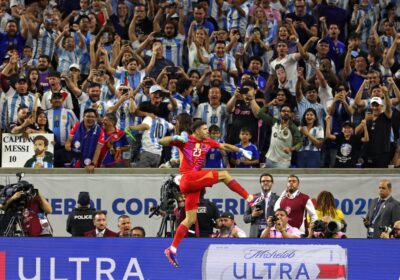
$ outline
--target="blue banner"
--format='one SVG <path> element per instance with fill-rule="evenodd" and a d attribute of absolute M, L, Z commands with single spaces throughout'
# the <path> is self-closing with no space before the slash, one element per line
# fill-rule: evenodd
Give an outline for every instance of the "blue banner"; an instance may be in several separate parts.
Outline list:
<path fill-rule="evenodd" d="M 218 256 L 218 248 L 221 248 L 221 263 L 227 264 L 231 268 L 224 271 L 226 279 L 354 279 L 382 280 L 399 279 L 400 269 L 398 262 L 400 243 L 395 240 L 368 240 L 358 239 L 336 240 L 311 240 L 307 239 L 293 240 L 253 239 L 184 239 L 177 253 L 181 268 L 176 269 L 169 264 L 163 253 L 164 249 L 169 246 L 171 239 L 147 238 L 142 239 L 128 238 L 0 238 L 0 279 L 52 279 L 57 280 L 76 279 L 206 279 L 206 273 L 218 268 L 218 259 L 210 259 L 210 255 Z M 320 258 L 315 265 L 307 258 L 302 258 L 303 248 L 319 247 L 310 245 L 321 245 L 321 254 L 327 255 L 326 260 Z M 236 253 L 230 264 L 231 256 L 228 252 L 232 248 Z M 242 259 L 240 255 L 241 251 L 246 252 Z M 335 256 L 336 251 L 340 253 L 340 257 Z M 319 269 L 313 277 L 314 269 Z M 207 280 L 214 278 L 208 274 Z M 260 247 L 260 252 L 254 249 Z M 334 260 L 329 264 L 329 259 Z M 221 278 L 216 275 L 216 280 Z M 331 252 L 329 256 L 328 248 Z M 258 260 L 254 261 L 255 256 Z M 332 278 L 333 273 L 336 277 Z"/>

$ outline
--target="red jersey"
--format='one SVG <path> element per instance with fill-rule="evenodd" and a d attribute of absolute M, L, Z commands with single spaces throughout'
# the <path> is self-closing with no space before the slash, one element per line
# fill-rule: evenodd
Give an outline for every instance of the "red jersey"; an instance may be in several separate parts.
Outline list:
<path fill-rule="evenodd" d="M 221 144 L 211 139 L 200 140 L 191 135 L 189 135 L 187 143 L 184 143 L 176 141 L 170 144 L 174 146 L 177 146 L 179 150 L 180 166 L 179 170 L 181 174 L 184 174 L 193 171 L 197 171 L 201 170 L 204 165 L 206 156 L 208 152 L 211 148 L 219 148 L 220 145 Z"/>

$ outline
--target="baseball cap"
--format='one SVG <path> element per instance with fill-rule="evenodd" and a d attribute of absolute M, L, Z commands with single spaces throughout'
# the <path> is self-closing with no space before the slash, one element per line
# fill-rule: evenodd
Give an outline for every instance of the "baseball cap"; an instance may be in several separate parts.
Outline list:
<path fill-rule="evenodd" d="M 176 13 L 175 13 L 169 18 L 174 19 L 179 19 L 179 15 Z"/>
<path fill-rule="evenodd" d="M 317 44 L 321 44 L 324 43 L 329 45 L 329 41 L 328 40 L 323 38 L 323 39 L 318 40 Z"/>
<path fill-rule="evenodd" d="M 221 218 L 228 218 L 234 220 L 234 215 L 230 212 L 226 211 L 228 212 L 224 212 L 220 217 Z"/>
<path fill-rule="evenodd" d="M 372 98 L 370 103 L 373 104 L 374 103 L 378 103 L 379 105 L 383 105 L 383 102 L 381 98 L 379 97 L 374 97 Z"/>
<path fill-rule="evenodd" d="M 150 93 L 150 94 L 158 92 L 162 92 L 163 91 L 161 87 L 158 85 L 155 85 L 151 86 L 149 91 Z"/>
<path fill-rule="evenodd" d="M 74 68 L 78 70 L 80 70 L 79 64 L 74 63 L 69 66 L 69 70 L 73 69 Z"/>
<path fill-rule="evenodd" d="M 344 123 L 343 121 L 342 127 L 349 126 L 353 128 L 354 128 L 354 124 L 350 121 L 345 121 Z"/>
<path fill-rule="evenodd" d="M 17 82 L 27 82 L 27 77 L 24 75 L 22 74 L 18 76 Z"/>
<path fill-rule="evenodd" d="M 90 202 L 90 197 L 89 192 L 80 192 L 78 197 L 78 201 L 77 202 L 81 205 L 88 205 Z"/>

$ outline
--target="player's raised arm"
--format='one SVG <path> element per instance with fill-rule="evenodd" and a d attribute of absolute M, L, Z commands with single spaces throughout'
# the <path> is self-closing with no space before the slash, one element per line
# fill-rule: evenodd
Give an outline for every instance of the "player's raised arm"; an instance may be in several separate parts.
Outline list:
<path fill-rule="evenodd" d="M 242 154 L 243 156 L 249 160 L 253 159 L 252 158 L 252 152 L 244 149 L 243 148 L 239 148 L 233 145 L 225 143 L 220 143 L 219 149 L 222 150 L 230 152 L 238 152 Z"/>
<path fill-rule="evenodd" d="M 187 132 L 183 131 L 180 135 L 168 136 L 166 136 L 162 138 L 158 141 L 159 144 L 163 146 L 170 146 L 172 142 L 179 142 L 184 143 L 188 142 L 188 136 Z"/>

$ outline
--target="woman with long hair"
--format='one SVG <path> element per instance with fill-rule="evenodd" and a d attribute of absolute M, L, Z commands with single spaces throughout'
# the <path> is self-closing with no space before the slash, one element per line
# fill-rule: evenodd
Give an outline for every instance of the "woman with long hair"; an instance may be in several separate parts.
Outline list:
<path fill-rule="evenodd" d="M 318 219 L 322 219 L 322 217 L 326 216 L 330 216 L 333 220 L 340 221 L 344 221 L 344 215 L 342 211 L 335 206 L 335 202 L 334 197 L 332 193 L 328 191 L 323 191 L 318 194 L 316 204 L 316 213 L 318 217 Z"/>
<path fill-rule="evenodd" d="M 209 65 L 201 63 L 198 56 L 198 52 L 200 52 L 202 56 L 208 58 L 209 56 L 209 40 L 208 33 L 206 29 L 202 27 L 198 27 L 197 30 L 194 30 L 195 22 L 194 20 L 190 26 L 188 36 L 188 40 L 189 64 L 189 69 L 196 69 L 202 74 Z"/>
<path fill-rule="evenodd" d="M 36 118 L 35 123 L 28 127 L 26 131 L 26 133 L 52 133 L 54 132 L 50 130 L 47 116 L 44 111 L 40 108 L 38 108 L 38 110 L 36 114 Z"/>
<path fill-rule="evenodd" d="M 297 154 L 297 167 L 302 168 L 319 168 L 321 165 L 321 148 L 323 143 L 324 137 L 324 130 L 322 126 L 319 126 L 316 111 L 312 108 L 308 108 L 304 113 L 301 122 L 300 132 L 302 133 L 303 139 L 303 145 Z"/>
<path fill-rule="evenodd" d="M 33 67 L 28 69 L 28 91 L 34 94 L 38 92 L 39 92 L 41 97 L 43 94 L 43 88 L 40 83 L 39 75 L 39 71 L 37 68 Z"/>

